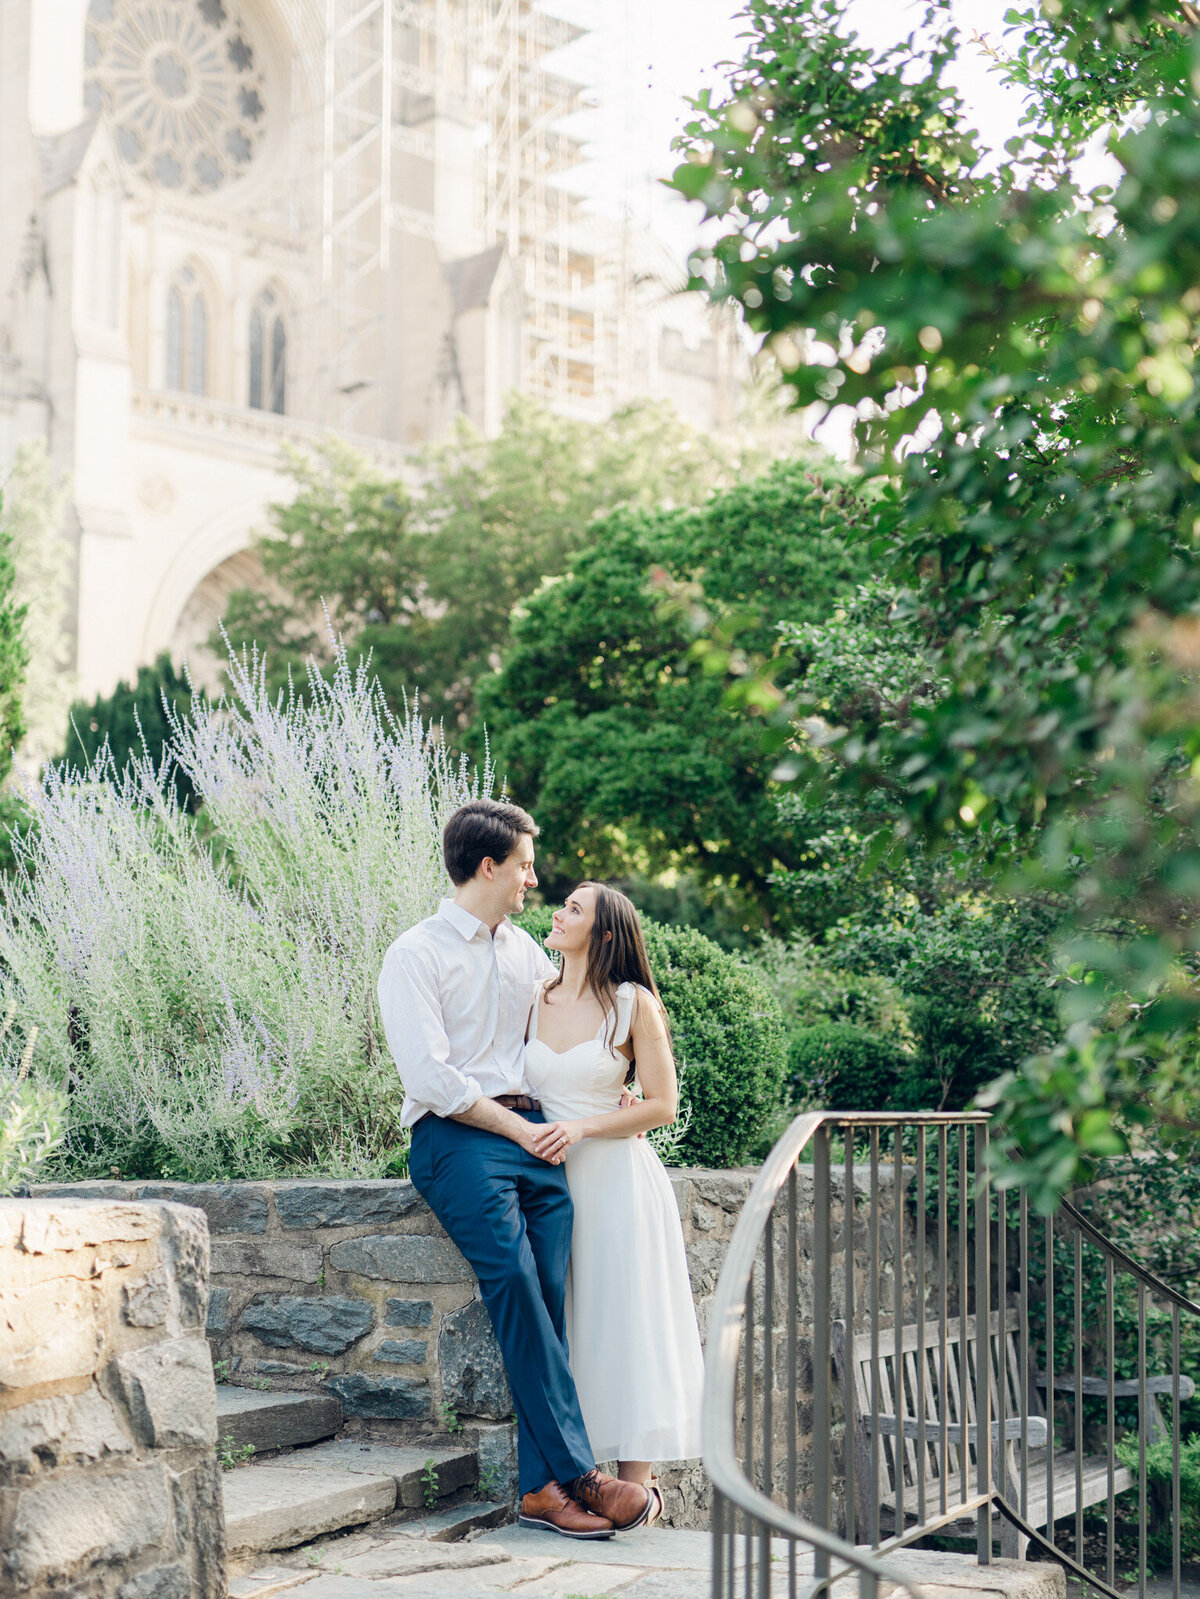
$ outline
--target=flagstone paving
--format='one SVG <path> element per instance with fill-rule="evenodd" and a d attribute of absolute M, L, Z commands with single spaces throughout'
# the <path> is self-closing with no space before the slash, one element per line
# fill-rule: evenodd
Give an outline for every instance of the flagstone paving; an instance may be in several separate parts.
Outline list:
<path fill-rule="evenodd" d="M 585 1545 L 572 1545 L 552 1533 L 510 1525 L 471 1534 L 462 1542 L 437 1542 L 421 1533 L 428 1523 L 375 1524 L 371 1528 L 293 1550 L 230 1581 L 230 1599 L 421 1599 L 496 1599 L 527 1595 L 550 1599 L 706 1599 L 710 1591 L 711 1542 L 707 1533 L 656 1528 Z M 1064 1599 L 1063 1575 L 1057 1566 L 1001 1561 L 981 1569 L 971 1556 L 906 1550 L 890 1562 L 920 1588 L 924 1599 Z M 788 1591 L 787 1544 L 781 1540 L 772 1541 L 771 1599 L 784 1599 Z M 835 1599 L 855 1599 L 858 1579 L 846 1578 L 834 1585 Z M 800 1552 L 796 1562 L 802 1590 L 812 1571 L 812 1553 Z M 898 1592 L 891 1583 L 882 1583 L 880 1599 Z"/>

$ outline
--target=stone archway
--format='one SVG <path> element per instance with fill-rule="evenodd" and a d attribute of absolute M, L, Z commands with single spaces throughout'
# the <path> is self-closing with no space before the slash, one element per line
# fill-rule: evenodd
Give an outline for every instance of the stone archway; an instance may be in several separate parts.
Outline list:
<path fill-rule="evenodd" d="M 230 595 L 238 588 L 265 589 L 267 585 L 259 555 L 252 549 L 245 549 L 225 558 L 205 576 L 193 591 L 180 612 L 166 647 L 175 663 L 187 661 L 194 682 L 211 692 L 218 692 L 224 687 L 224 676 L 219 658 L 211 650 L 210 641 L 224 615 Z"/>

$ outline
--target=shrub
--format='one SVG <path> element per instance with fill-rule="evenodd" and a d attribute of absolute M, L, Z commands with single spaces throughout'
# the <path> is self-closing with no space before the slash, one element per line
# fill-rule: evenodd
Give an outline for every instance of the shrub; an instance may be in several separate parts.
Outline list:
<path fill-rule="evenodd" d="M 892 1108 L 900 1081 L 913 1067 L 913 1059 L 895 1044 L 848 1023 L 821 1023 L 795 1031 L 790 1040 L 788 1065 L 793 1097 L 798 1105 L 840 1110 L 875 1111 Z"/>
<path fill-rule="evenodd" d="M 966 1107 L 980 1088 L 997 1077 L 1010 1063 L 997 1027 L 981 1018 L 977 1003 L 924 995 L 911 1001 L 911 1018 L 916 1044 L 916 1057 L 895 1093 L 894 1106 L 901 1110 L 958 1110 Z"/>
<path fill-rule="evenodd" d="M 1148 1445 L 1146 1452 L 1146 1481 L 1149 1502 L 1148 1559 L 1155 1572 L 1170 1570 L 1172 1558 L 1171 1515 L 1171 1491 L 1173 1464 L 1173 1439 L 1166 1437 Z M 1180 1442 L 1180 1556 L 1185 1563 L 1200 1560 L 1200 1434 Z M 1140 1452 L 1137 1436 L 1129 1436 L 1116 1444 L 1116 1455 L 1136 1480 L 1139 1472 Z"/>
<path fill-rule="evenodd" d="M 829 964 L 811 938 L 798 931 L 788 941 L 766 935 L 746 961 L 777 998 L 789 1033 L 827 1021 L 850 1023 L 871 1033 L 902 1044 L 910 1042 L 912 1035 L 906 1001 L 898 986 L 886 977 L 849 971 Z"/>
<path fill-rule="evenodd" d="M 32 1080 L 69 1093 L 66 1138 L 56 1165 L 69 1177 L 118 1174 L 188 1181 L 306 1171 L 335 1175 L 374 1175 L 402 1164 L 401 1086 L 382 1033 L 374 990 L 384 950 L 397 933 L 431 912 L 446 885 L 440 850 L 441 823 L 478 788 L 415 717 L 393 718 L 365 667 L 352 670 L 343 651 L 328 682 L 313 673 L 306 698 L 269 698 L 260 662 L 230 659 L 230 696 L 217 704 L 201 698 L 170 722 L 169 760 L 134 754 L 120 772 L 105 749 L 82 771 L 52 767 L 31 800 L 38 824 L 13 842 L 18 864 L 0 912 L 0 1000 L 16 1019 L 0 1043 L 0 1081 L 32 1061 Z M 174 764 L 186 774 L 200 807 L 194 816 L 175 804 Z"/>
<path fill-rule="evenodd" d="M 60 1095 L 27 1082 L 15 1082 L 6 1088 L 0 1088 L 0 1195 L 12 1194 L 16 1188 L 35 1177 L 51 1153 L 62 1141 L 64 1130 L 64 1106 Z"/>
<path fill-rule="evenodd" d="M 690 1112 L 690 1122 L 678 1138 L 677 1163 L 727 1168 L 745 1159 L 761 1127 L 779 1109 L 785 1084 L 786 1052 L 779 1006 L 760 978 L 730 954 L 693 929 L 673 927 L 642 918 L 650 962 L 671 1024 L 676 1057 L 681 1065 L 681 1111 Z M 523 926 L 539 941 L 549 931 L 551 911 L 539 907 L 520 918 Z"/>

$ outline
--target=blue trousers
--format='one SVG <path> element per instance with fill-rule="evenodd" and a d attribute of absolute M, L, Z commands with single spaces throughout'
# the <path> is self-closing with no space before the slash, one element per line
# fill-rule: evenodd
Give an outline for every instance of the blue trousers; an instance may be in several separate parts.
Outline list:
<path fill-rule="evenodd" d="M 569 1482 L 595 1465 L 569 1367 L 564 1317 L 565 1288 L 574 1211 L 562 1166 L 548 1165 L 505 1137 L 427 1113 L 413 1127 L 409 1169 L 412 1181 L 475 1272 L 507 1369 L 518 1420 L 519 1493 L 537 1492 L 549 1481 Z M 526 1120 L 542 1122 L 540 1113 L 526 1112 Z"/>

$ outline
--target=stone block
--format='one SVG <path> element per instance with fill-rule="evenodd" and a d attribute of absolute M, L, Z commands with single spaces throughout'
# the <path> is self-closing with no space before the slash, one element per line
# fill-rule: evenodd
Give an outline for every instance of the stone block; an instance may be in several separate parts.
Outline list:
<path fill-rule="evenodd" d="M 217 1288 L 210 1291 L 206 1322 L 206 1331 L 210 1334 L 220 1334 L 230 1331 L 230 1312 L 231 1290 L 226 1288 Z"/>
<path fill-rule="evenodd" d="M 65 1461 L 94 1461 L 106 1456 L 130 1453 L 132 1446 L 121 1425 L 115 1408 L 99 1390 L 93 1387 L 70 1400 L 67 1421 L 59 1440 L 56 1457 L 59 1464 Z"/>
<path fill-rule="evenodd" d="M 380 1363 L 423 1364 L 427 1357 L 427 1344 L 424 1340 L 414 1339 L 401 1339 L 399 1340 L 385 1340 L 379 1344 L 373 1352 L 373 1360 Z"/>
<path fill-rule="evenodd" d="M 383 1225 L 396 1222 L 425 1205 L 411 1181 L 380 1179 L 342 1182 L 300 1181 L 277 1184 L 275 1190 L 276 1210 L 281 1226 L 286 1229 L 314 1229 L 328 1227 L 353 1227 Z"/>
<path fill-rule="evenodd" d="M 421 1327 L 430 1327 L 432 1320 L 432 1303 L 427 1300 L 411 1300 L 395 1298 L 387 1299 L 385 1321 L 388 1326 Z"/>
<path fill-rule="evenodd" d="M 324 1384 L 340 1398 L 345 1416 L 384 1419 L 418 1419 L 432 1415 L 429 1383 L 423 1379 L 379 1376 L 356 1373 L 347 1373 L 329 1377 Z"/>
<path fill-rule="evenodd" d="M 166 1218 L 163 1228 L 163 1243 L 175 1284 L 181 1324 L 186 1328 L 203 1328 L 206 1320 L 209 1286 L 210 1254 L 207 1221 L 202 1212 L 173 1203 L 170 1209 L 159 1213 Z"/>
<path fill-rule="evenodd" d="M 166 1321 L 170 1305 L 169 1281 L 164 1267 L 159 1266 L 146 1277 L 134 1283 L 124 1285 L 122 1292 L 122 1320 L 131 1327 L 147 1328 L 162 1326 Z"/>
<path fill-rule="evenodd" d="M 141 1573 L 122 1584 L 118 1591 L 117 1599 L 190 1599 L 192 1592 L 191 1574 L 186 1567 L 178 1563 L 154 1567 Z"/>
<path fill-rule="evenodd" d="M 81 1254 L 76 1261 L 64 1259 L 61 1272 L 44 1281 L 6 1284 L 0 1276 L 0 1323 L 6 1334 L 0 1349 L 0 1390 L 16 1390 L 93 1374 L 101 1353 L 101 1336 L 96 1317 L 98 1287 L 90 1277 L 91 1262 Z M 77 1264 L 80 1276 L 71 1275 Z"/>
<path fill-rule="evenodd" d="M 210 1234 L 243 1234 L 260 1235 L 266 1233 L 268 1221 L 268 1191 L 267 1186 L 240 1182 L 222 1184 L 196 1185 L 175 1188 L 166 1196 L 178 1203 L 201 1209 L 205 1213 Z"/>
<path fill-rule="evenodd" d="M 263 1343 L 280 1348 L 298 1348 L 325 1355 L 342 1354 L 365 1336 L 374 1324 L 374 1308 L 362 1299 L 327 1296 L 307 1297 L 291 1296 L 259 1296 L 243 1310 L 239 1323 L 241 1328 L 252 1333 Z"/>
<path fill-rule="evenodd" d="M 228 1474 L 224 1485 L 227 1537 L 231 1556 L 260 1550 L 293 1547 L 333 1531 L 368 1522 L 388 1513 L 396 1506 L 396 1484 L 391 1476 L 352 1475 L 335 1471 L 297 1470 L 282 1462 L 274 1465 L 252 1466 Z"/>
<path fill-rule="evenodd" d="M 460 1414 L 497 1420 L 509 1416 L 513 1409 L 512 1397 L 502 1358 L 487 1311 L 480 1300 L 473 1301 L 442 1318 L 438 1346 L 443 1396 Z"/>
<path fill-rule="evenodd" d="M 171 1507 L 166 1476 L 161 1466 L 148 1464 L 111 1476 L 63 1477 L 37 1480 L 19 1494 L 10 1545 L 5 1554 L 5 1567 L 25 1587 L 82 1571 L 101 1563 L 114 1564 L 128 1560 L 160 1545 L 170 1529 Z"/>
<path fill-rule="evenodd" d="M 215 1387 L 210 1354 L 205 1340 L 198 1338 L 165 1341 L 117 1357 L 113 1363 L 122 1391 L 140 1441 L 153 1448 L 203 1447 L 215 1445 L 217 1437 Z"/>
<path fill-rule="evenodd" d="M 330 1249 L 330 1262 L 335 1268 L 366 1277 L 401 1283 L 456 1283 L 473 1281 L 473 1274 L 469 1265 L 450 1240 L 420 1236 L 390 1235 L 369 1235 L 358 1239 L 339 1242 Z"/>
<path fill-rule="evenodd" d="M 316 1393 L 277 1394 L 223 1386 L 217 1395 L 218 1427 L 222 1439 L 229 1436 L 238 1449 L 250 1444 L 257 1454 L 285 1447 L 311 1444 L 336 1433 L 341 1423 L 342 1415 L 340 1404 L 332 1394 Z M 291 1367 L 289 1374 L 299 1370 Z"/>
<path fill-rule="evenodd" d="M 205 1599 L 216 1599 L 226 1592 L 226 1550 L 223 1487 L 223 1474 L 214 1457 L 210 1455 L 196 1466 L 172 1478 L 175 1518 L 176 1545 L 190 1556 L 197 1594 Z"/>
<path fill-rule="evenodd" d="M 322 1253 L 318 1247 L 289 1242 L 219 1239 L 212 1245 L 212 1271 L 214 1275 L 232 1275 L 238 1277 L 265 1277 L 301 1283 L 316 1283 L 321 1275 Z"/>
<path fill-rule="evenodd" d="M 0 1241 L 15 1243 L 22 1253 L 30 1256 L 67 1254 L 115 1244 L 141 1243 L 157 1238 L 161 1225 L 161 1216 L 156 1207 L 66 1199 L 51 1201 L 39 1200 L 21 1201 L 0 1224 Z"/>
<path fill-rule="evenodd" d="M 476 1452 L 479 1490 L 486 1498 L 511 1505 L 516 1503 L 518 1482 L 517 1438 L 515 1422 L 480 1425 L 476 1430 Z"/>

